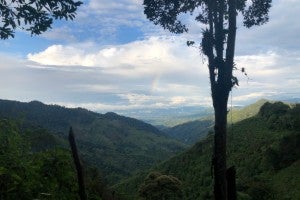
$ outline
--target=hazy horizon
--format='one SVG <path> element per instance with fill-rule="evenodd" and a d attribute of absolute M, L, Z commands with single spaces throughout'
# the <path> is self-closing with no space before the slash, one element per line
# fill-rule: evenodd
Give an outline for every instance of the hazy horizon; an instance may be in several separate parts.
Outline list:
<path fill-rule="evenodd" d="M 79 8 L 77 18 L 73 21 L 56 21 L 51 30 L 39 36 L 32 37 L 23 31 L 17 31 L 15 38 L 0 41 L 0 69 L 1 77 L 0 98 L 27 102 L 36 100 L 49 104 L 56 104 L 68 107 L 82 107 L 95 111 L 108 111 L 140 109 L 173 108 L 179 108 L 185 106 L 207 106 L 211 105 L 210 89 L 208 75 L 207 62 L 204 56 L 200 54 L 198 49 L 187 47 L 186 41 L 190 40 L 201 41 L 199 25 L 194 23 L 191 15 L 183 16 L 183 20 L 189 24 L 190 32 L 182 35 L 171 34 L 148 21 L 143 13 L 142 0 L 119 0 L 112 2 L 101 0 L 85 0 L 83 5 Z M 238 68 L 245 68 L 249 77 L 245 77 L 238 71 L 234 73 L 239 78 L 240 86 L 233 89 L 232 99 L 233 105 L 247 105 L 261 98 L 280 100 L 300 98 L 300 50 L 298 46 L 300 40 L 298 35 L 300 28 L 297 17 L 300 11 L 300 4 L 294 0 L 275 0 L 270 11 L 270 21 L 265 25 L 249 29 L 245 28 L 239 23 L 237 32 L 236 55 L 235 59 Z"/>

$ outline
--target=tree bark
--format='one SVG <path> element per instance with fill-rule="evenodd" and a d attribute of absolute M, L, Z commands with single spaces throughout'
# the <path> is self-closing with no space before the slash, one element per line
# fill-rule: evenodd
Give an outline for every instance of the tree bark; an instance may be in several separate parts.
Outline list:
<path fill-rule="evenodd" d="M 213 93 L 213 101 L 215 112 L 215 124 L 214 129 L 215 133 L 214 142 L 214 164 L 213 162 L 214 168 L 214 195 L 216 200 L 227 200 L 227 189 L 226 172 L 227 168 L 226 159 L 226 143 L 227 129 L 226 131 L 227 125 L 227 105 L 229 93 L 224 86 L 224 85 L 219 83 L 216 87 Z"/>
<path fill-rule="evenodd" d="M 71 148 L 74 162 L 77 172 L 78 183 L 79 191 L 79 195 L 81 200 L 87 200 L 87 197 L 85 191 L 84 177 L 83 172 L 82 166 L 80 161 L 76 145 L 73 131 L 71 126 L 69 133 L 69 141 Z"/>
<path fill-rule="evenodd" d="M 216 82 L 214 83 L 211 82 L 213 104 L 215 112 L 215 124 L 214 129 L 215 133 L 214 144 L 214 155 L 213 159 L 214 171 L 214 195 L 216 200 L 232 200 L 228 195 L 228 189 L 226 175 L 227 168 L 226 157 L 227 131 L 227 106 L 229 94 L 231 90 L 233 85 L 232 78 L 233 78 L 232 73 L 234 62 L 233 60 L 234 58 L 236 31 L 236 0 L 228 0 L 228 9 L 229 13 L 228 26 L 228 32 L 226 52 L 225 59 L 223 59 L 223 54 L 221 54 L 221 49 L 223 53 L 223 48 L 220 46 L 223 45 L 224 31 L 223 22 L 220 18 L 216 26 L 219 25 L 221 30 L 216 29 L 215 35 L 216 41 L 216 49 L 217 55 L 215 60 L 213 64 L 216 69 L 217 67 L 217 79 L 215 76 Z M 223 19 L 223 10 L 218 11 L 219 12 Z M 220 1 L 222 6 L 224 1 Z M 210 80 L 213 80 L 212 76 Z"/>
<path fill-rule="evenodd" d="M 229 168 L 228 167 L 226 176 L 227 178 L 227 186 L 228 196 L 228 200 L 237 200 L 236 185 L 236 171 L 234 166 L 233 166 Z"/>

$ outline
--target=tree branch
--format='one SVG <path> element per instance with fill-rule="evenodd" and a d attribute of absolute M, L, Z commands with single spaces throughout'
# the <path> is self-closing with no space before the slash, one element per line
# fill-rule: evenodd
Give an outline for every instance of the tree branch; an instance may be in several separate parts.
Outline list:
<path fill-rule="evenodd" d="M 235 47 L 236 33 L 236 0 L 228 0 L 229 8 L 229 20 L 228 18 L 229 23 L 228 32 L 227 46 L 226 53 L 226 72 L 225 76 L 226 76 L 228 80 L 226 81 L 227 87 L 232 87 L 231 81 L 233 68 L 234 62 Z"/>

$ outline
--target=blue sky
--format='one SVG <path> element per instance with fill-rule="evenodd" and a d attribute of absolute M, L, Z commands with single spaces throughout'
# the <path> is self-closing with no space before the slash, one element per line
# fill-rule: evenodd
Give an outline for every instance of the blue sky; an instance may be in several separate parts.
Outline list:
<path fill-rule="evenodd" d="M 173 35 L 154 25 L 145 18 L 141 0 L 86 0 L 78 11 L 77 18 L 73 21 L 56 21 L 51 30 L 39 36 L 32 37 L 27 33 L 18 30 L 14 39 L 0 41 L 0 99 L 6 99 L 24 101 L 38 100 L 50 104 L 58 104 L 70 107 L 83 107 L 100 112 L 134 109 L 204 105 L 211 105 L 211 101 L 206 58 L 200 55 L 197 49 L 186 46 L 186 40 L 201 41 L 201 25 L 194 23 L 190 16 L 185 16 L 184 20 L 189 26 L 190 32 L 180 35 Z M 300 5 L 298 0 L 274 0 L 273 6 L 270 13 L 270 22 L 263 26 L 246 29 L 239 23 L 237 32 L 236 61 L 238 67 L 245 67 L 248 73 L 249 79 L 236 71 L 240 81 L 240 87 L 233 89 L 233 104 L 248 104 L 261 98 L 278 99 L 300 98 L 300 25 L 299 21 Z"/>

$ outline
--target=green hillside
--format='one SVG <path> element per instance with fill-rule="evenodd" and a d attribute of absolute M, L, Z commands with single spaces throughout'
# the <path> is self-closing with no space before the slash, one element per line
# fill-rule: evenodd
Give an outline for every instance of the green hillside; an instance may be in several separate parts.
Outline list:
<path fill-rule="evenodd" d="M 121 116 L 114 113 L 100 114 L 79 108 L 74 109 L 70 109 L 54 105 L 46 105 L 40 102 L 35 101 L 28 103 L 23 103 L 15 101 L 0 100 L 0 118 L 17 120 L 25 128 L 38 127 L 45 129 L 50 133 L 46 136 L 41 136 L 35 135 L 33 138 L 37 140 L 36 145 L 45 147 L 51 145 L 51 141 L 60 141 L 61 146 L 67 146 L 66 137 L 70 126 L 72 126 L 76 137 L 80 153 L 85 163 L 96 166 L 109 183 L 116 183 L 121 179 L 132 175 L 138 171 L 147 169 L 154 164 L 164 160 L 181 151 L 186 147 L 183 144 L 167 136 L 151 125 L 135 119 Z"/>
<path fill-rule="evenodd" d="M 231 110 L 229 112 L 227 116 L 228 120 L 228 123 L 235 123 L 243 120 L 254 116 L 259 113 L 260 108 L 267 102 L 271 102 L 270 101 L 265 99 L 261 99 L 259 100 L 253 104 L 251 104 L 247 106 L 240 108 L 234 108 Z"/>
<path fill-rule="evenodd" d="M 41 131 L 19 129 L 17 123 L 7 120 L 0 120 L 0 138 L 1 142 L 0 147 L 0 199 L 8 200 L 23 199 L 21 200 L 44 199 L 60 199 L 64 200 L 71 199 L 77 199 L 77 189 L 76 172 L 73 166 L 73 162 L 69 151 L 61 148 L 55 148 L 55 146 L 60 144 L 51 141 L 51 150 L 41 149 L 37 150 L 35 144 L 37 140 L 35 139 L 33 143 L 31 139 L 36 135 L 40 135 Z M 49 133 L 44 132 L 46 136 Z"/>
<path fill-rule="evenodd" d="M 184 123 L 170 128 L 166 128 L 162 130 L 164 132 L 170 136 L 171 137 L 175 138 L 180 141 L 189 145 L 195 144 L 198 141 L 203 138 L 207 136 L 208 132 L 208 131 L 212 129 L 214 123 L 213 120 L 208 120 L 202 119 L 204 120 L 197 120 L 189 122 Z"/>
<path fill-rule="evenodd" d="M 213 116 L 207 116 L 197 120 L 186 122 L 169 128 L 163 127 L 165 128 L 161 128 L 161 130 L 171 137 L 172 137 L 188 145 L 192 145 L 207 136 L 208 132 L 213 129 L 214 121 Z M 228 118 L 228 124 L 232 124 L 256 115 L 259 111 L 261 107 L 264 103 L 269 102 L 268 100 L 262 99 L 252 104 L 244 107 L 238 108 L 233 108 L 233 109 L 229 111 L 227 118 Z"/>
<path fill-rule="evenodd" d="M 28 128 L 24 128 L 18 123 L 11 120 L 4 119 L 0 119 L 0 200 L 30 200 L 34 199 L 47 200 L 62 200 L 79 199 L 78 191 L 77 174 L 71 153 L 69 148 L 64 148 L 65 145 L 63 141 L 50 134 L 47 130 L 34 127 Z M 119 200 L 114 192 L 109 190 L 107 185 L 103 178 L 97 169 L 84 165 L 84 172 L 87 200 L 111 200 L 113 196 L 115 200 Z"/>
<path fill-rule="evenodd" d="M 283 103 L 266 103 L 262 107 L 257 115 L 239 122 L 229 129 L 228 140 L 228 166 L 234 165 L 237 170 L 237 187 L 239 199 L 244 200 L 284 199 L 295 200 L 300 199 L 300 164 L 300 105 L 298 104 L 291 108 Z M 196 200 L 212 199 L 212 194 L 213 188 L 211 170 L 211 161 L 213 141 L 213 135 L 209 134 L 207 138 L 199 142 L 187 151 L 164 162 L 152 168 L 152 171 L 158 171 L 162 174 L 171 175 L 176 177 L 182 182 L 183 200 Z M 124 198 L 129 199 L 139 199 L 137 191 L 149 171 L 131 178 L 115 186 L 115 187 Z"/>

